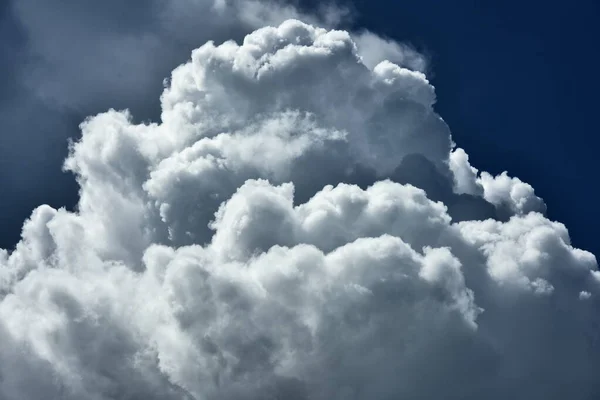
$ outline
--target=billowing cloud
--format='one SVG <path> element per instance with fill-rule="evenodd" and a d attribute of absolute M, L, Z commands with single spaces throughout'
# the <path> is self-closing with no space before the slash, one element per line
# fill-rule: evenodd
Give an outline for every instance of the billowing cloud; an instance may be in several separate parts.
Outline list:
<path fill-rule="evenodd" d="M 382 61 L 387 60 L 392 62 L 397 65 L 416 71 L 426 72 L 428 65 L 428 60 L 426 56 L 420 53 L 408 44 L 404 43 L 399 43 L 393 40 L 383 38 L 369 31 L 364 31 L 354 35 L 354 40 L 366 66 L 372 68 Z"/>
<path fill-rule="evenodd" d="M 279 25 L 257 29 L 240 42 L 208 43 L 193 51 L 191 60 L 174 70 L 161 97 L 161 122 L 137 124 L 129 112 L 112 110 L 85 120 L 80 140 L 73 143 L 64 167 L 76 174 L 81 190 L 77 213 L 40 206 L 25 224 L 21 241 L 13 252 L 0 252 L 0 397 L 8 399 L 60 398 L 65 399 L 397 399 L 596 398 L 600 392 L 595 373 L 600 363 L 598 341 L 600 280 L 594 255 L 572 247 L 566 227 L 544 217 L 545 205 L 528 184 L 504 174 L 495 177 L 471 167 L 465 151 L 454 148 L 449 129 L 433 109 L 436 94 L 424 74 L 384 61 L 376 63 L 363 59 L 351 34 L 288 20 Z"/>

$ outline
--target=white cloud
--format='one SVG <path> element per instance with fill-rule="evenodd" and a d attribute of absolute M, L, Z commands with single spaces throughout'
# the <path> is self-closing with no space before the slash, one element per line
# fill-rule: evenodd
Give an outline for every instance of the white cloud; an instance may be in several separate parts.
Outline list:
<path fill-rule="evenodd" d="M 539 212 L 544 213 L 546 210 L 546 206 L 542 199 L 535 195 L 533 187 L 517 178 L 508 176 L 507 171 L 495 177 L 484 171 L 480 175 L 478 170 L 470 165 L 468 156 L 464 150 L 460 148 L 456 148 L 450 153 L 449 162 L 449 166 L 452 172 L 454 179 L 454 190 L 458 193 L 463 193 L 475 195 L 482 195 L 489 202 L 499 208 L 505 213 L 509 214 L 519 214 L 523 215 L 532 212 Z"/>
<path fill-rule="evenodd" d="M 456 193 L 464 193 L 474 195 L 481 195 L 484 191 L 480 181 L 478 181 L 478 170 L 470 165 L 468 154 L 461 148 L 456 148 L 450 153 L 449 160 L 449 167 L 453 173 L 454 181 L 454 189 Z"/>
<path fill-rule="evenodd" d="M 162 120 L 154 124 L 135 124 L 128 112 L 111 110 L 83 122 L 81 139 L 72 145 L 65 167 L 76 173 L 81 189 L 77 213 L 40 206 L 23 227 L 23 239 L 13 252 L 0 252 L 0 397 L 11 400 L 40 398 L 83 399 L 140 398 L 155 399 L 385 399 L 394 398 L 503 399 L 509 397 L 540 399 L 594 398 L 600 391 L 596 376 L 600 356 L 597 342 L 599 286 L 594 255 L 572 247 L 565 227 L 542 216 L 543 203 L 526 183 L 505 174 L 495 177 L 471 168 L 465 152 L 453 149 L 449 129 L 433 109 L 435 91 L 423 74 L 384 61 L 372 67 L 365 66 L 350 33 L 317 28 L 292 20 L 248 34 L 242 42 L 208 43 L 194 51 L 189 62 L 175 69 L 161 98 Z M 471 207 L 475 200 L 498 211 L 498 219 L 453 221 L 457 206 Z"/>
<path fill-rule="evenodd" d="M 407 44 L 397 42 L 393 40 L 383 38 L 369 31 L 364 31 L 355 35 L 354 39 L 364 64 L 370 68 L 373 68 L 382 61 L 387 60 L 395 64 L 415 71 L 426 72 L 428 65 L 428 61 L 426 57 Z"/>
<path fill-rule="evenodd" d="M 508 206 L 513 213 L 522 214 L 526 214 L 533 211 L 541 212 L 545 212 L 546 207 L 542 199 L 534 195 L 534 189 L 528 184 L 523 182 L 517 178 L 508 176 L 506 172 L 495 177 L 486 172 L 482 172 L 478 181 L 484 189 L 484 198 L 496 206 Z"/>

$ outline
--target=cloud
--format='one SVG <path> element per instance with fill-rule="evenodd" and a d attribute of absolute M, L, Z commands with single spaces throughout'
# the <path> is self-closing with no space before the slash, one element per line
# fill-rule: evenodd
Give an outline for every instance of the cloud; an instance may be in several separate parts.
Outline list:
<path fill-rule="evenodd" d="M 397 65 L 416 71 L 426 72 L 429 62 L 426 56 L 420 53 L 408 44 L 400 43 L 391 39 L 383 38 L 369 31 L 363 31 L 355 35 L 354 40 L 361 55 L 364 64 L 372 68 L 382 61 L 387 60 Z"/>
<path fill-rule="evenodd" d="M 7 399 L 51 398 L 72 399 L 154 398 L 159 399 L 362 399 L 421 398 L 426 399 L 595 398 L 600 391 L 595 372 L 599 366 L 597 261 L 592 254 L 571 246 L 566 227 L 543 216 L 544 205 L 529 185 L 505 174 L 495 177 L 470 167 L 465 151 L 454 148 L 449 129 L 433 109 L 436 94 L 424 74 L 385 61 L 366 65 L 350 32 L 318 28 L 293 19 L 256 30 L 239 42 L 209 42 L 192 52 L 191 60 L 174 70 L 161 97 L 161 122 L 135 123 L 130 112 L 113 110 L 88 118 L 81 126 L 82 138 L 72 144 L 64 167 L 77 175 L 81 196 L 76 213 L 41 205 L 24 225 L 21 241 L 13 252 L 0 251 L 0 394 Z"/>
<path fill-rule="evenodd" d="M 496 177 L 484 171 L 479 176 L 478 171 L 469 164 L 468 156 L 462 148 L 456 148 L 451 153 L 449 159 L 449 165 L 454 177 L 453 183 L 454 189 L 458 193 L 463 194 L 480 195 L 487 201 L 497 207 L 499 217 L 507 218 L 514 214 L 524 215 L 533 212 L 546 213 L 546 206 L 543 200 L 535 195 L 533 187 L 517 178 L 508 176 L 506 171 Z"/>

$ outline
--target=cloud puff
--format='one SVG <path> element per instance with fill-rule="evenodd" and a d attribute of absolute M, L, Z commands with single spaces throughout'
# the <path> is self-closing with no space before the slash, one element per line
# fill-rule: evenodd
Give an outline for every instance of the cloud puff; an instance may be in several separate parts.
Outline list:
<path fill-rule="evenodd" d="M 507 171 L 495 177 L 484 171 L 479 176 L 478 171 L 469 164 L 468 156 L 462 148 L 456 148 L 451 153 L 449 159 L 449 165 L 454 177 L 454 190 L 458 193 L 482 196 L 486 200 L 497 207 L 499 214 L 506 218 L 514 214 L 524 215 L 530 212 L 546 213 L 546 206 L 543 200 L 535 195 L 533 187 L 517 178 L 508 176 Z"/>
<path fill-rule="evenodd" d="M 364 31 L 354 35 L 354 40 L 361 55 L 365 65 L 371 68 L 375 67 L 378 63 L 384 60 L 388 60 L 397 65 L 416 71 L 426 72 L 428 65 L 428 59 L 409 45 L 392 40 L 383 38 L 369 31 Z"/>
<path fill-rule="evenodd" d="M 238 42 L 208 43 L 193 52 L 190 61 L 174 70 L 161 97 L 161 123 L 133 123 L 129 112 L 112 110 L 85 120 L 81 139 L 72 145 L 64 167 L 76 174 L 81 189 L 77 213 L 40 206 L 24 225 L 22 239 L 14 251 L 0 253 L 0 394 L 7 399 L 51 398 L 72 399 L 255 399 L 530 398 L 595 398 L 600 391 L 596 376 L 600 355 L 597 339 L 599 282 L 595 256 L 571 246 L 566 227 L 543 216 L 544 206 L 530 186 L 505 174 L 495 177 L 470 167 L 465 151 L 454 149 L 448 127 L 433 110 L 435 91 L 423 74 L 386 61 L 375 64 L 362 59 L 351 34 L 288 20 L 277 26 L 258 29 Z"/>

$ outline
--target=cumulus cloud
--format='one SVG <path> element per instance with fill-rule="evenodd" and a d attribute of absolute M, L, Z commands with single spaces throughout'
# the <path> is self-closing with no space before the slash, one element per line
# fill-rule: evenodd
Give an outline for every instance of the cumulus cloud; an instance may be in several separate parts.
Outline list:
<path fill-rule="evenodd" d="M 546 206 L 543 200 L 536 195 L 532 186 L 515 177 L 509 177 L 506 171 L 496 177 L 484 171 L 480 175 L 478 170 L 470 165 L 468 156 L 462 148 L 456 148 L 451 153 L 449 159 L 449 165 L 454 177 L 453 183 L 455 192 L 465 194 L 478 195 L 497 207 L 499 217 L 507 218 L 515 214 L 523 215 L 533 212 L 545 213 Z"/>
<path fill-rule="evenodd" d="M 361 55 L 365 65 L 372 68 L 382 61 L 387 60 L 397 65 L 416 71 L 427 72 L 428 60 L 425 55 L 417 51 L 407 43 L 400 43 L 391 39 L 383 38 L 370 31 L 363 31 L 355 35 L 354 40 Z"/>
<path fill-rule="evenodd" d="M 367 62 L 352 34 L 291 20 L 256 30 L 241 41 L 209 42 L 192 52 L 191 60 L 174 70 L 161 97 L 161 121 L 156 123 L 134 123 L 130 112 L 113 110 L 88 118 L 81 126 L 82 138 L 72 144 L 64 168 L 76 174 L 81 192 L 76 213 L 41 205 L 24 225 L 21 241 L 13 252 L 0 251 L 0 397 L 8 399 L 60 398 L 65 399 L 397 399 L 595 398 L 600 392 L 596 377 L 600 356 L 597 340 L 599 279 L 594 255 L 572 247 L 566 227 L 543 216 L 545 207 L 529 185 L 505 174 L 495 177 L 470 167 L 465 151 L 454 148 L 449 129 L 433 109 L 436 93 L 424 74 L 387 61 Z"/>

